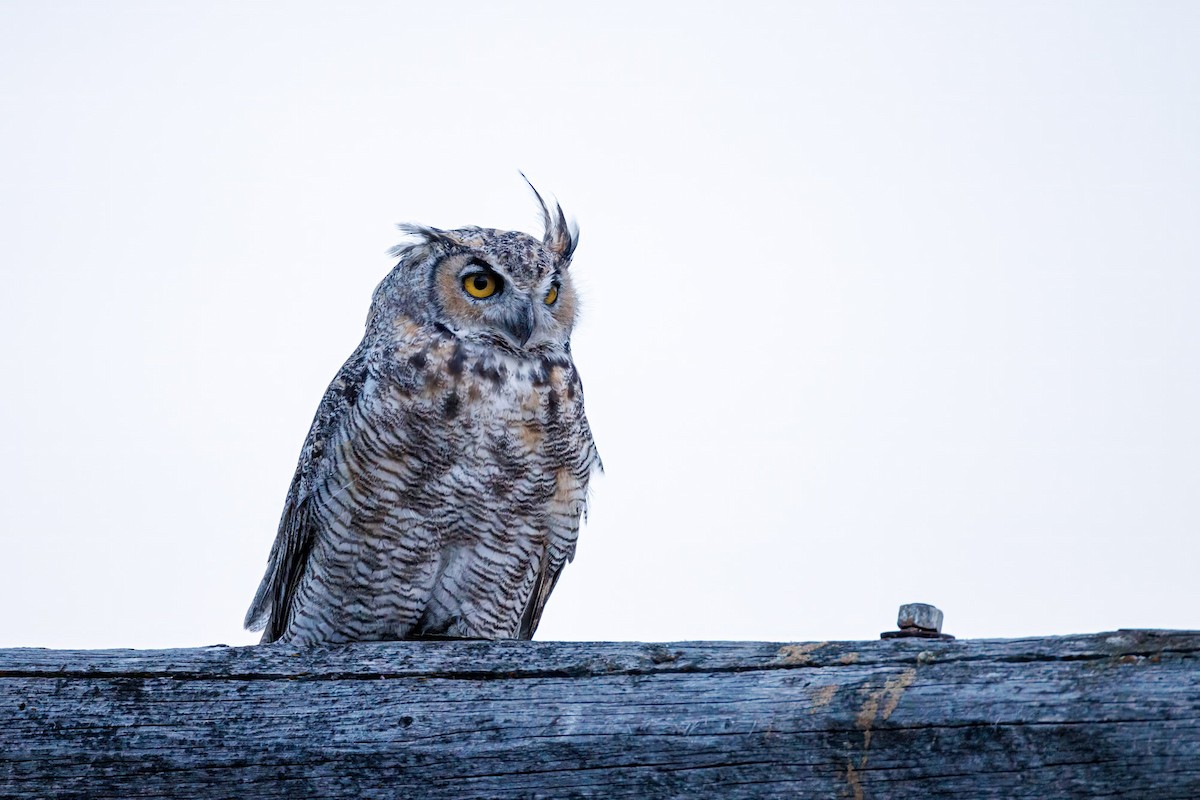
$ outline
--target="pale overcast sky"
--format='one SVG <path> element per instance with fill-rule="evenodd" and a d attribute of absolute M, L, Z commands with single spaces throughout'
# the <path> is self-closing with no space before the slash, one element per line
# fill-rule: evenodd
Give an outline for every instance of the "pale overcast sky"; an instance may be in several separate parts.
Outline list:
<path fill-rule="evenodd" d="M 5 253 L 0 301 L 0 413 L 7 424 L 0 476 L 0 646 L 147 647 L 256 642 L 239 624 L 260 578 L 300 447 L 322 391 L 360 337 L 372 288 L 388 270 L 397 221 L 539 230 L 520 168 L 578 218 L 583 234 L 574 268 L 586 302 L 573 345 L 606 475 L 595 481 L 590 519 L 542 622 L 541 639 L 860 639 L 892 627 L 900 602 L 935 602 L 958 636 L 1016 636 L 1144 627 L 1200 628 L 1200 4 L 1188 2 L 775 3 L 7 2 L 0 5 L 0 237 Z"/>

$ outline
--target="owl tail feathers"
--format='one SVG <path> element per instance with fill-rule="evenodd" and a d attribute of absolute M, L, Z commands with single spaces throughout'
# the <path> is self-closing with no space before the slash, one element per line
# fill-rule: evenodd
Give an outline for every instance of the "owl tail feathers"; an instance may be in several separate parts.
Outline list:
<path fill-rule="evenodd" d="M 276 611 L 277 600 L 274 596 L 277 592 L 274 585 L 273 578 L 274 569 L 272 565 L 259 587 L 244 620 L 244 627 L 251 631 L 264 631 L 259 643 L 265 644 L 273 642 L 279 639 L 282 633 L 280 616 Z"/>
<path fill-rule="evenodd" d="M 268 643 L 277 640 L 281 633 L 281 616 L 278 612 L 281 606 L 280 587 L 282 577 L 280 573 L 282 559 L 278 557 L 277 544 L 272 549 L 267 569 L 248 610 L 243 623 L 245 628 L 252 631 L 264 631 L 261 642 Z"/>
<path fill-rule="evenodd" d="M 264 629 L 271 619 L 276 585 L 280 578 L 279 574 L 281 563 L 280 543 L 285 539 L 281 525 L 281 530 L 272 546 L 268 559 L 267 569 L 259 585 L 245 617 L 243 624 L 247 630 L 256 631 Z M 287 519 L 287 511 L 291 505 L 290 498 L 283 518 Z"/>
<path fill-rule="evenodd" d="M 244 620 L 245 627 L 251 630 L 264 629 L 262 643 L 274 642 L 283 635 L 289 623 L 295 593 L 301 577 L 307 568 L 313 542 L 312 532 L 308 525 L 308 504 L 306 499 L 297 499 L 299 494 L 298 483 L 301 474 L 299 470 L 288 495 L 277 536 L 271 548 L 266 571 Z"/>
<path fill-rule="evenodd" d="M 244 620 L 244 626 L 247 630 L 258 631 L 266 627 L 270 615 L 269 590 L 269 573 L 261 582 Z"/>

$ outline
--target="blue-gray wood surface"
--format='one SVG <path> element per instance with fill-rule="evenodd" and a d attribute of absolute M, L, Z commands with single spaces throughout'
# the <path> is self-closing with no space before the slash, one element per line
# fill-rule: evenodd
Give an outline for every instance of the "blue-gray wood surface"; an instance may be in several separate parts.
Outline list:
<path fill-rule="evenodd" d="M 962 641 L 906 640 L 806 643 L 696 642 L 679 643 L 397 642 L 304 651 L 285 646 L 144 651 L 0 650 L 0 797 L 640 798 L 1084 798 L 1200 799 L 1200 632 L 1121 631 L 1071 637 Z"/>

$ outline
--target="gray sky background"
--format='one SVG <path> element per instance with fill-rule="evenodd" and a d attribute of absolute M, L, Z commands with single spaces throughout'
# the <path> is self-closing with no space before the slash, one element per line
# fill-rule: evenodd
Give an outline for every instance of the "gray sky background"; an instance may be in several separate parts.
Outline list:
<path fill-rule="evenodd" d="M 1159 2 L 520 4 L 7 2 L 0 5 L 0 237 L 4 250 L 0 314 L 0 413 L 5 421 L 0 480 L 0 646 L 138 647 L 252 643 L 239 624 L 261 575 L 300 446 L 323 389 L 360 337 L 371 290 L 389 268 L 396 221 L 538 230 L 537 212 L 516 170 L 559 197 L 583 228 L 575 269 L 586 301 L 574 345 L 606 474 L 595 482 L 590 520 L 538 631 L 543 639 L 857 639 L 891 628 L 900 602 L 935 602 L 958 636 L 1016 636 L 1144 627 L 1200 628 L 1200 4 Z"/>

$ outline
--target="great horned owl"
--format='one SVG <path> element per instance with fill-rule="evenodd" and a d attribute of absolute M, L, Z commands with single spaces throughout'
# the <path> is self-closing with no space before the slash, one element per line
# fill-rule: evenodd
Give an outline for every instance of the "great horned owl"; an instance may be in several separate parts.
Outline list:
<path fill-rule="evenodd" d="M 413 239 L 391 251 L 400 261 L 375 289 L 363 339 L 327 389 L 303 446 L 265 574 L 244 622 L 250 630 L 264 629 L 262 641 L 312 644 L 438 636 L 473 638 L 531 638 L 564 564 L 572 559 L 590 474 L 601 465 L 585 415 L 580 379 L 572 359 L 569 341 L 579 305 L 568 268 L 579 237 L 556 202 L 554 215 L 534 189 L 546 229 L 542 242 L 524 233 L 472 227 L 454 230 L 400 225 Z"/>

